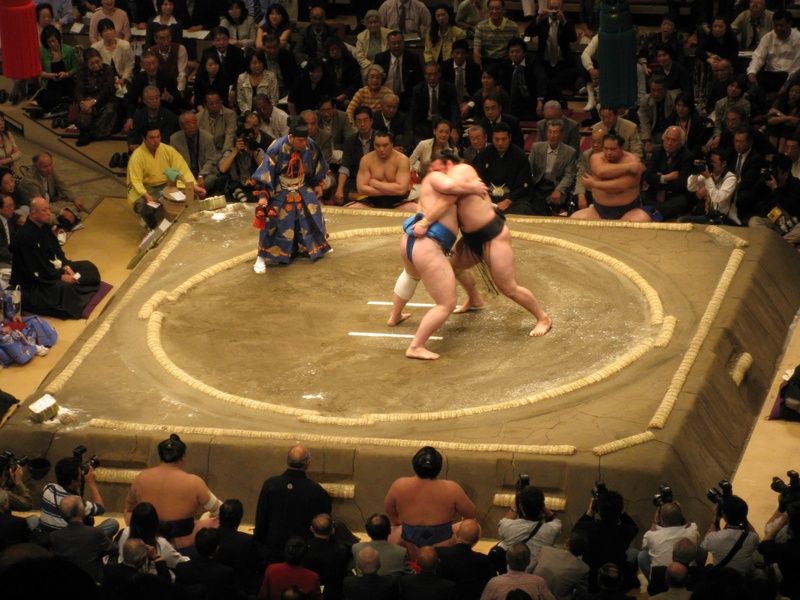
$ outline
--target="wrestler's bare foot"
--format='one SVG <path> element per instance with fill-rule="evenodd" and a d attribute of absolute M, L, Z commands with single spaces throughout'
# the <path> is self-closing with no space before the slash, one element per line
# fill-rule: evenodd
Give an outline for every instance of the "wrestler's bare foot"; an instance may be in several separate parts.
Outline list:
<path fill-rule="evenodd" d="M 485 304 L 476 305 L 472 305 L 468 299 L 465 303 L 461 305 L 457 305 L 455 309 L 453 310 L 453 314 L 463 314 L 472 311 L 478 311 L 482 310 L 486 308 Z"/>
<path fill-rule="evenodd" d="M 411 315 L 411 313 L 407 313 L 401 312 L 399 317 L 392 314 L 387 321 L 387 326 L 393 327 L 399 324 L 408 319 Z"/>
<path fill-rule="evenodd" d="M 538 320 L 536 325 L 529 335 L 535 337 L 539 337 L 543 336 L 551 330 L 552 326 L 552 321 L 549 316 L 546 315 Z"/>
<path fill-rule="evenodd" d="M 406 357 L 424 360 L 434 360 L 439 359 L 440 355 L 431 351 L 430 351 L 423 347 L 415 348 L 409 347 L 406 352 Z"/>

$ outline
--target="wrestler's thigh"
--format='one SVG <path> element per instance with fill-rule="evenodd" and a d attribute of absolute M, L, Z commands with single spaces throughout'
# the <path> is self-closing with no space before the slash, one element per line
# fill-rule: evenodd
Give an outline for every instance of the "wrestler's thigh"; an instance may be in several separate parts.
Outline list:
<path fill-rule="evenodd" d="M 574 219 L 593 220 L 600 220 L 601 218 L 594 206 L 589 206 L 589 207 L 574 212 L 570 217 Z"/>
<path fill-rule="evenodd" d="M 414 264 L 427 291 L 433 297 L 437 304 L 455 302 L 456 292 L 456 281 L 453 269 L 449 261 L 442 251 L 440 246 L 432 240 L 425 238 L 417 241 L 414 248 L 413 255 Z"/>
<path fill-rule="evenodd" d="M 463 270 L 470 268 L 479 262 L 479 259 L 472 253 L 464 242 L 462 237 L 457 242 L 450 258 L 450 261 L 454 269 Z"/>
<path fill-rule="evenodd" d="M 620 220 L 624 221 L 635 222 L 650 222 L 653 220 L 647 212 L 640 208 L 636 208 L 631 210 L 630 210 L 623 215 Z"/>
<path fill-rule="evenodd" d="M 500 287 L 504 284 L 511 284 L 515 282 L 515 271 L 513 254 L 510 231 L 505 225 L 502 233 L 490 242 L 486 258 L 491 276 L 494 282 Z"/>
<path fill-rule="evenodd" d="M 400 247 L 400 255 L 406 272 L 415 279 L 419 279 L 419 273 L 417 269 L 412 262 L 408 259 L 407 252 L 407 244 L 408 238 L 407 234 L 403 234 L 401 238 Z"/>

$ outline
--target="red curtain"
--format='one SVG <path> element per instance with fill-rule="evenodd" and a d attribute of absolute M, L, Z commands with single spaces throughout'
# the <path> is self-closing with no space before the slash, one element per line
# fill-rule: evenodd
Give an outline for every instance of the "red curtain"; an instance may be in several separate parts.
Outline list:
<path fill-rule="evenodd" d="M 2 40 L 3 70 L 5 76 L 17 80 L 31 79 L 39 75 L 41 71 L 38 34 L 36 23 L 35 8 L 30 0 L 0 0 L 0 40 Z"/>

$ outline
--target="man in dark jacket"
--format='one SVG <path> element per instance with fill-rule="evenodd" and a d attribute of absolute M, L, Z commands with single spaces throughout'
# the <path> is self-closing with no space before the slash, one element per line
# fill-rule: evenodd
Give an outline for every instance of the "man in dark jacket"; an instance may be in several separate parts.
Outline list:
<path fill-rule="evenodd" d="M 292 536 L 308 537 L 308 532 L 312 519 L 320 513 L 330 514 L 332 505 L 330 496 L 320 485 L 307 477 L 306 472 L 310 464 L 311 456 L 307 448 L 300 443 L 290 449 L 287 456 L 287 469 L 280 475 L 271 477 L 264 482 L 259 496 L 256 512 L 254 537 L 265 546 L 271 563 L 283 560 L 285 543 Z"/>

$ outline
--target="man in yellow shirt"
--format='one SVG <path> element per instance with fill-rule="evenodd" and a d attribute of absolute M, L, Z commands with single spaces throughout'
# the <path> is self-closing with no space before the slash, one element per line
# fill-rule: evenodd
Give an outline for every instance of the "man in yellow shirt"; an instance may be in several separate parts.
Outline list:
<path fill-rule="evenodd" d="M 161 142 L 161 135 L 158 127 L 146 131 L 143 144 L 136 148 L 129 159 L 127 174 L 128 202 L 136 213 L 141 217 L 149 229 L 154 229 L 163 217 L 163 212 L 159 192 L 169 181 L 165 171 L 169 169 L 176 169 L 180 174 L 178 184 L 179 188 L 188 183 L 193 183 L 196 191 L 200 191 L 188 165 L 175 148 Z"/>

